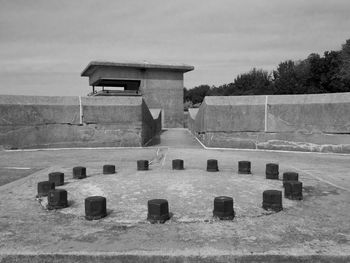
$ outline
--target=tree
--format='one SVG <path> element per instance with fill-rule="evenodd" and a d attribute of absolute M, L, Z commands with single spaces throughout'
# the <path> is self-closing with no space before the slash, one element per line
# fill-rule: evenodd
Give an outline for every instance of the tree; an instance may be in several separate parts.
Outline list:
<path fill-rule="evenodd" d="M 273 71 L 274 85 L 274 94 L 293 94 L 296 92 L 298 85 L 298 81 L 295 63 L 293 61 L 289 60 L 288 61 L 282 62 L 278 65 L 277 69 Z"/>
<path fill-rule="evenodd" d="M 192 89 L 186 91 L 185 101 L 190 101 L 194 104 L 197 104 L 202 102 L 204 98 L 207 94 L 210 89 L 210 86 L 208 85 L 202 85 L 195 87 Z"/>
<path fill-rule="evenodd" d="M 232 83 L 224 84 L 218 87 L 205 85 L 201 85 L 190 90 L 184 90 L 184 101 L 190 101 L 194 104 L 201 103 L 205 96 L 219 96 L 242 95 L 285 94 L 301 94 L 320 93 L 343 92 L 350 92 L 350 38 L 342 47 L 341 51 L 325 51 L 323 57 L 315 53 L 310 54 L 306 59 L 298 61 L 289 60 L 282 62 L 278 65 L 277 69 L 272 71 L 272 76 L 266 71 L 254 68 L 249 72 L 237 76 Z"/>
<path fill-rule="evenodd" d="M 339 72 L 339 76 L 341 80 L 344 84 L 346 86 L 347 90 L 350 90 L 350 39 L 348 39 L 345 44 L 342 45 L 342 48 L 340 56 L 341 58 L 341 67 Z"/>
<path fill-rule="evenodd" d="M 340 72 L 342 64 L 341 53 L 340 51 L 333 51 L 329 52 L 327 50 L 324 54 L 324 68 L 325 70 L 321 79 L 321 86 L 323 86 L 326 90 L 326 92 L 341 92 L 350 91 L 346 89 L 344 84 L 340 76 Z"/>
<path fill-rule="evenodd" d="M 271 76 L 268 72 L 261 69 L 252 68 L 254 69 L 250 71 L 250 72 L 239 75 L 233 82 L 235 91 L 235 95 L 253 95 L 272 94 L 272 87 Z"/>

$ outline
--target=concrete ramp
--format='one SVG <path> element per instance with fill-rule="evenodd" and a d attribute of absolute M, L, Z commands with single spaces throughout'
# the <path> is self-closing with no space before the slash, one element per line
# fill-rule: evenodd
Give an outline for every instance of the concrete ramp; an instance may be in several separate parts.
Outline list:
<path fill-rule="evenodd" d="M 174 129 L 168 129 L 162 130 L 160 134 L 156 136 L 151 140 L 147 146 L 161 147 L 178 148 L 202 148 L 201 144 L 197 141 L 195 137 L 190 133 L 188 129 L 183 129 L 178 128 Z"/>

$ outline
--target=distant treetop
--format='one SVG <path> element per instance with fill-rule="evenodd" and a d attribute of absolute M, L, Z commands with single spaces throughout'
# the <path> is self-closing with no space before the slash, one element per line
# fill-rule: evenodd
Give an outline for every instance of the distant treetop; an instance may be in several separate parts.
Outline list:
<path fill-rule="evenodd" d="M 350 92 L 350 38 L 342 46 L 341 50 L 337 51 L 325 51 L 322 57 L 315 53 L 310 54 L 306 59 L 298 61 L 287 60 L 278 64 L 276 69 L 270 73 L 262 69 L 258 69 L 254 68 L 248 72 L 237 76 L 232 83 L 225 84 L 218 86 L 200 85 L 188 90 L 184 87 L 184 95 L 185 109 L 189 107 L 199 106 L 203 100 L 205 96 L 226 96 L 249 95 L 291 94 L 308 94 L 321 93 Z"/>

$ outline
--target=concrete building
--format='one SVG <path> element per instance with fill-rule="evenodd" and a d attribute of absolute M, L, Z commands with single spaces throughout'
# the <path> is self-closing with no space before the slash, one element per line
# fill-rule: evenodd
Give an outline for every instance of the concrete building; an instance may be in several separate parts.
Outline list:
<path fill-rule="evenodd" d="M 182 64 L 178 65 L 170 64 L 171 65 L 144 63 L 125 63 L 91 61 L 80 75 L 89 78 L 89 85 L 92 86 L 92 92 L 88 95 L 95 96 L 142 96 L 146 102 L 147 106 L 151 109 L 160 109 L 162 113 L 162 127 L 168 128 L 183 127 L 184 118 L 183 109 L 183 83 L 184 79 L 183 74 L 194 69 L 194 67 Z"/>

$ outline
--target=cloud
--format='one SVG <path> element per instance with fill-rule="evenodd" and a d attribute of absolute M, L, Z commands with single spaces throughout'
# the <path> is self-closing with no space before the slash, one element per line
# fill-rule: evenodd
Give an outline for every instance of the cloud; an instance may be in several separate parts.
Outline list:
<path fill-rule="evenodd" d="M 233 81 L 234 77 L 254 67 L 259 67 L 270 70 L 280 62 L 287 59 L 302 59 L 312 52 L 322 53 L 326 50 L 339 49 L 349 36 L 348 31 L 350 27 L 350 3 L 346 0 L 323 1 L 313 0 L 241 0 L 237 1 L 225 0 L 212 1 L 194 0 L 186 0 L 166 1 L 160 0 L 138 1 L 134 0 L 98 1 L 91 0 L 59 1 L 36 0 L 30 1 L 4 0 L 0 12 L 0 66 L 3 79 L 0 89 L 0 93 L 6 92 L 8 84 L 12 83 L 11 92 L 22 92 L 26 81 L 31 83 L 26 90 L 35 94 L 51 93 L 47 86 L 57 90 L 59 78 L 61 88 L 56 91 L 64 93 L 62 86 L 66 85 L 71 92 L 75 84 L 76 95 L 81 95 L 82 90 L 87 89 L 86 81 L 80 81 L 79 73 L 90 60 L 124 60 L 194 64 L 196 70 L 185 75 L 185 86 L 190 87 L 201 84 L 221 84 Z M 26 74 L 25 81 L 14 81 L 15 75 Z M 39 79 L 40 74 L 48 80 L 43 84 Z"/>

